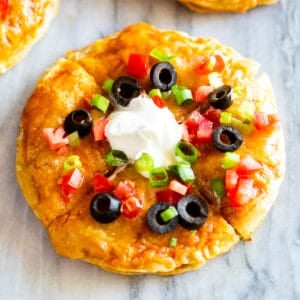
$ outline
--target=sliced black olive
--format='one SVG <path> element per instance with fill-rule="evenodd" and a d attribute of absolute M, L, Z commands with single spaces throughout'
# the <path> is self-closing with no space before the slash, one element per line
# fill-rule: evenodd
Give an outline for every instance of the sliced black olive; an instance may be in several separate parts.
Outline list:
<path fill-rule="evenodd" d="M 213 138 L 213 144 L 219 151 L 224 152 L 232 152 L 238 149 L 241 145 L 243 141 L 243 137 L 241 133 L 238 130 L 231 126 L 226 125 L 222 125 L 217 127 L 213 130 L 212 140 Z"/>
<path fill-rule="evenodd" d="M 160 234 L 164 234 L 173 231 L 178 223 L 178 216 L 176 216 L 169 221 L 165 223 L 161 218 L 160 215 L 161 212 L 170 207 L 171 206 L 167 203 L 163 202 L 159 202 L 155 204 L 154 204 L 149 210 L 147 214 L 147 221 L 148 225 L 152 231 Z"/>
<path fill-rule="evenodd" d="M 232 96 L 232 91 L 231 86 L 227 85 L 224 85 L 216 89 L 208 95 L 208 101 L 211 106 L 217 109 L 219 109 L 223 110 L 229 107 L 232 103 L 231 94 Z"/>
<path fill-rule="evenodd" d="M 67 134 L 69 134 L 75 131 L 78 131 L 79 136 L 82 137 L 90 133 L 92 128 L 92 122 L 93 122 L 91 114 L 86 110 L 84 109 L 77 109 L 79 110 L 75 110 L 70 113 L 69 113 L 64 122 L 64 128 Z"/>
<path fill-rule="evenodd" d="M 179 222 L 184 228 L 192 230 L 198 229 L 200 227 L 205 223 L 208 217 L 208 206 L 206 202 L 201 198 L 196 195 L 189 195 L 184 197 L 178 202 L 177 207 L 178 212 L 179 216 Z"/>
<path fill-rule="evenodd" d="M 172 86 L 176 83 L 177 78 L 177 74 L 175 69 L 173 65 L 168 62 L 159 62 L 152 67 L 150 73 L 150 79 L 155 88 L 157 88 L 161 90 L 162 91 L 166 91 L 170 90 Z"/>
<path fill-rule="evenodd" d="M 139 83 L 133 78 L 125 76 L 122 76 L 115 80 L 112 86 L 112 95 L 113 99 L 116 103 L 117 104 L 123 106 L 127 106 L 133 98 L 135 98 L 139 96 L 141 92 L 141 87 Z"/>
<path fill-rule="evenodd" d="M 93 198 L 90 204 L 90 213 L 91 215 L 97 222 L 105 224 L 113 221 L 119 217 L 121 213 L 120 211 L 121 207 L 121 201 L 113 196 L 107 193 L 97 193 Z"/>

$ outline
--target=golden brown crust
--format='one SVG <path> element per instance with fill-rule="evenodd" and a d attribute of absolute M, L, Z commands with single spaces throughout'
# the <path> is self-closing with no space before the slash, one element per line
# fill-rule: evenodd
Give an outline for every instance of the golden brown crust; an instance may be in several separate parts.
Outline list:
<path fill-rule="evenodd" d="M 40 37 L 42 37 L 57 12 L 59 1 L 57 0 L 22 1 L 16 0 L 10 0 L 8 13 L 4 20 L 0 20 L 0 50 L 1 54 L 0 61 L 0 74 L 5 73 L 8 69 L 12 67 L 25 57 L 28 52 Z"/>
<path fill-rule="evenodd" d="M 218 12 L 232 12 L 243 13 L 251 9 L 261 5 L 268 5 L 276 3 L 279 0 L 177 0 L 185 5 L 190 9 L 194 11 L 199 13 Z"/>
<path fill-rule="evenodd" d="M 224 177 L 224 171 L 220 168 L 222 156 L 218 151 L 208 146 L 199 149 L 200 157 L 193 167 L 198 179 L 193 192 L 203 194 L 211 204 L 209 208 L 209 218 L 203 227 L 196 231 L 189 231 L 178 226 L 171 234 L 160 235 L 153 233 L 146 224 L 145 218 L 147 209 L 156 201 L 155 190 L 149 186 L 148 180 L 138 174 L 133 167 L 128 167 L 113 179 L 114 185 L 122 180 L 129 179 L 136 183 L 137 192 L 145 199 L 144 210 L 136 218 L 129 220 L 121 217 L 112 223 L 103 225 L 96 222 L 89 214 L 89 204 L 94 194 L 91 183 L 92 179 L 97 172 L 104 173 L 108 170 L 103 158 L 110 146 L 105 142 L 95 143 L 90 135 L 84 138 L 80 147 L 68 150 L 68 155 L 75 154 L 79 155 L 83 165 L 85 178 L 83 187 L 70 198 L 70 202 L 66 204 L 61 200 L 60 189 L 57 183 L 62 174 L 62 162 L 66 155 L 50 150 L 43 136 L 42 129 L 48 127 L 56 128 L 61 126 L 66 115 L 75 108 L 81 107 L 92 98 L 93 94 L 102 92 L 101 86 L 108 77 L 115 78 L 126 73 L 126 66 L 129 54 L 135 52 L 148 54 L 153 48 L 157 47 L 168 54 L 176 54 L 176 58 L 171 60 L 178 73 L 178 84 L 192 88 L 208 83 L 208 76 L 194 76 L 195 66 L 204 55 L 211 54 L 219 54 L 225 59 L 226 67 L 220 75 L 222 82 L 239 88 L 240 94 L 229 109 L 234 113 L 242 102 L 248 102 L 256 110 L 275 113 L 276 107 L 271 86 L 266 76 L 256 78 L 257 64 L 240 56 L 234 50 L 208 38 L 192 38 L 174 31 L 160 31 L 147 24 L 138 24 L 128 27 L 123 31 L 107 38 L 99 40 L 80 51 L 70 51 L 65 59 L 60 60 L 42 76 L 34 93 L 27 103 L 23 114 L 18 142 L 16 167 L 19 183 L 29 204 L 48 230 L 51 241 L 58 253 L 71 258 L 85 260 L 108 270 L 126 274 L 155 273 L 163 275 L 174 274 L 197 268 L 207 261 L 230 250 L 240 240 L 235 230 L 244 238 L 249 238 L 255 229 L 262 221 L 275 199 L 284 171 L 284 153 L 281 127 L 271 127 L 267 130 L 257 131 L 245 138 L 245 146 L 239 150 L 241 156 L 250 154 L 262 164 L 263 168 L 257 175 L 257 181 L 260 185 L 259 194 L 246 205 L 240 208 L 231 207 L 227 198 L 216 202 L 208 182 L 215 176 Z M 195 109 L 196 104 L 179 107 L 171 99 L 167 104 L 179 122 L 183 121 Z M 169 239 L 176 236 L 178 243 L 175 248 L 169 247 Z M 150 83 L 147 77 L 142 83 L 144 89 L 149 90 Z M 257 149 L 258 140 L 261 146 Z"/>

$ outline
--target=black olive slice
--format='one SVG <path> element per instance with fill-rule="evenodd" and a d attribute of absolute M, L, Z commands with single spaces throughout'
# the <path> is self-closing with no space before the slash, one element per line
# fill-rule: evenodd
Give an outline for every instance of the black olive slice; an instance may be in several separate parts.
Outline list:
<path fill-rule="evenodd" d="M 177 78 L 177 74 L 175 69 L 173 65 L 168 62 L 159 62 L 152 67 L 150 73 L 150 79 L 155 88 L 157 88 L 161 90 L 162 91 L 166 91 L 170 90 L 172 86 L 176 83 Z"/>
<path fill-rule="evenodd" d="M 169 232 L 173 231 L 178 223 L 178 216 L 176 216 L 167 222 L 166 223 L 161 219 L 160 214 L 163 211 L 171 206 L 170 204 L 163 202 L 159 202 L 150 207 L 150 208 L 147 214 L 147 221 L 148 225 L 153 232 L 161 234 L 169 233 Z"/>
<path fill-rule="evenodd" d="M 92 124 L 93 120 L 91 115 L 87 110 L 83 109 L 77 109 L 79 110 L 75 110 L 70 113 L 69 113 L 64 122 L 64 128 L 67 134 L 69 134 L 75 131 L 78 131 L 79 136 L 82 137 L 90 133 L 92 128 Z"/>
<path fill-rule="evenodd" d="M 113 221 L 119 217 L 121 213 L 120 211 L 121 207 L 121 201 L 113 196 L 107 193 L 97 193 L 93 198 L 90 204 L 90 213 L 91 215 L 97 222 L 105 224 Z"/>
<path fill-rule="evenodd" d="M 177 209 L 179 216 L 179 222 L 183 227 L 187 229 L 194 230 L 200 228 L 206 221 L 208 217 L 208 206 L 206 202 L 201 198 L 196 195 L 189 195 L 184 197 L 179 201 L 177 205 Z"/>
<path fill-rule="evenodd" d="M 112 86 L 112 97 L 116 104 L 126 107 L 134 97 L 135 98 L 139 96 L 141 92 L 141 87 L 137 80 L 133 78 L 125 76 L 122 76 L 117 79 L 114 82 Z"/>
<path fill-rule="evenodd" d="M 211 106 L 217 109 L 219 109 L 223 110 L 229 107 L 232 103 L 231 94 L 232 96 L 232 91 L 231 86 L 227 85 L 224 85 L 216 89 L 208 95 L 208 101 Z"/>
<path fill-rule="evenodd" d="M 241 145 L 243 141 L 243 137 L 241 133 L 238 130 L 231 126 L 226 125 L 222 125 L 215 128 L 212 135 L 213 141 L 214 146 L 220 151 L 223 152 L 227 152 L 227 151 L 231 152 L 237 150 Z"/>

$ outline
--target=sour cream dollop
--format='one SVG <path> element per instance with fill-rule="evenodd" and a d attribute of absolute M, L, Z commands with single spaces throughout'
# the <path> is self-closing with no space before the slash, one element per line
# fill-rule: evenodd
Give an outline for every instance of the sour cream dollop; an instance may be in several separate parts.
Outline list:
<path fill-rule="evenodd" d="M 154 161 L 155 167 L 166 167 L 176 162 L 175 151 L 175 147 L 182 137 L 182 126 L 177 123 L 175 117 L 168 108 L 159 108 L 154 103 L 147 95 L 141 95 L 131 100 L 127 107 L 117 107 L 114 112 L 109 115 L 109 121 L 105 128 L 105 134 L 110 144 L 112 149 L 120 150 L 124 152 L 132 162 L 137 159 L 144 153 L 150 154 Z"/>

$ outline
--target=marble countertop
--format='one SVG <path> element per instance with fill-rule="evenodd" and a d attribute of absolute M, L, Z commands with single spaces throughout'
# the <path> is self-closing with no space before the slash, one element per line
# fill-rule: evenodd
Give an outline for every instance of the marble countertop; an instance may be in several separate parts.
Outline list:
<path fill-rule="evenodd" d="M 25 60 L 0 78 L 0 190 L 1 194 L 0 209 L 0 299 L 41 299 L 45 300 L 112 299 L 117 300 L 162 299 L 166 300 L 203 299 L 261 299 L 300 299 L 300 186 L 299 182 L 300 166 L 300 0 L 283 0 L 276 5 L 252 10 L 247 14 L 199 15 L 189 11 L 173 0 L 114 0 L 62 0 L 60 11 L 47 34 L 33 49 Z M 56 255 L 49 242 L 45 231 L 25 202 L 16 181 L 14 168 L 15 152 L 15 139 L 23 106 L 33 90 L 39 75 L 68 49 L 79 48 L 98 38 L 112 33 L 131 23 L 146 21 L 159 27 L 180 30 L 196 36 L 211 36 L 237 49 L 241 54 L 261 62 L 262 69 L 270 75 L 277 98 L 285 132 L 287 157 L 287 173 L 277 201 L 263 224 L 256 232 L 252 242 L 241 243 L 231 252 L 208 263 L 197 271 L 173 277 L 140 276 L 129 277 L 108 273 L 86 263 L 66 259 Z"/>

